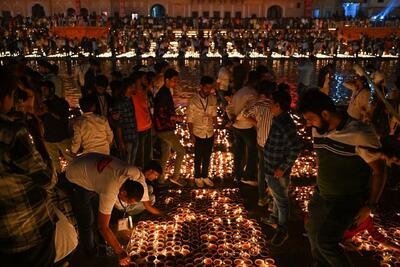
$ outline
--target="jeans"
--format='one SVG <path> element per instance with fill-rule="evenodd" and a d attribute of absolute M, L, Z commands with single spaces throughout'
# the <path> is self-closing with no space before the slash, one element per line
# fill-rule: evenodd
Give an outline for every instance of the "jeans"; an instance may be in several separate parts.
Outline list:
<path fill-rule="evenodd" d="M 264 161 L 264 148 L 258 145 L 258 192 L 259 194 L 258 195 L 259 199 L 263 199 L 266 198 L 266 189 L 267 185 L 266 185 Z"/>
<path fill-rule="evenodd" d="M 141 132 L 138 132 L 138 144 L 136 158 L 136 162 L 135 166 L 143 168 L 152 160 L 153 156 L 153 151 L 152 140 L 151 129 L 146 130 Z"/>
<path fill-rule="evenodd" d="M 312 197 L 308 206 L 309 212 L 309 218 L 305 228 L 306 228 L 311 248 L 312 255 L 315 263 L 321 266 L 346 267 L 353 266 L 350 260 L 339 245 L 339 243 L 343 238 L 345 230 L 349 228 L 362 205 L 364 198 L 362 197 L 352 197 L 345 200 L 327 200 L 320 196 L 319 192 L 315 192 Z"/>
<path fill-rule="evenodd" d="M 126 142 L 126 151 L 127 149 L 126 155 L 124 155 L 123 159 L 128 163 L 134 166 L 137 153 L 138 147 L 138 140 L 136 140 L 132 142 Z"/>
<path fill-rule="evenodd" d="M 179 178 L 180 174 L 180 171 L 183 159 L 185 154 L 185 150 L 178 138 L 173 131 L 165 131 L 167 132 L 162 132 L 158 133 L 158 136 L 161 140 L 161 164 L 163 172 L 161 179 L 161 180 L 165 179 L 166 165 L 168 160 L 170 156 L 170 152 L 171 148 L 176 152 L 176 160 L 175 158 L 173 177 L 174 179 Z"/>
<path fill-rule="evenodd" d="M 61 151 L 61 153 L 65 159 L 65 160 L 69 161 L 72 160 L 72 156 L 70 151 L 71 145 L 71 141 L 70 139 L 66 139 L 60 142 L 44 142 L 49 155 L 54 167 L 56 168 L 57 174 L 61 172 L 60 153 Z"/>
<path fill-rule="evenodd" d="M 197 178 L 207 178 L 208 176 L 209 167 L 213 146 L 214 140 L 214 136 L 207 138 L 200 138 L 196 136 L 195 138 L 195 142 L 194 149 L 195 147 L 194 166 L 194 177 Z"/>
<path fill-rule="evenodd" d="M 289 200 L 288 191 L 290 179 L 289 177 L 282 177 L 278 178 L 273 176 L 266 176 L 266 178 L 271 194 L 273 198 L 273 210 L 271 216 L 276 222 L 278 225 L 278 229 L 285 231 L 287 230 L 287 224 L 289 216 Z"/>
<path fill-rule="evenodd" d="M 257 152 L 256 131 L 254 128 L 246 129 L 241 129 L 233 128 L 234 142 L 234 168 L 235 174 L 237 178 L 245 178 L 249 179 L 254 180 L 256 179 L 257 159 Z M 244 156 L 247 151 L 247 155 L 245 165 L 245 171 L 243 165 Z"/>
<path fill-rule="evenodd" d="M 94 229 L 97 218 L 99 201 L 99 197 L 96 192 L 87 190 L 77 185 L 72 184 L 72 188 L 69 193 L 72 208 L 77 220 L 79 233 L 79 242 L 84 251 L 88 253 L 93 253 L 96 247 L 95 242 Z"/>

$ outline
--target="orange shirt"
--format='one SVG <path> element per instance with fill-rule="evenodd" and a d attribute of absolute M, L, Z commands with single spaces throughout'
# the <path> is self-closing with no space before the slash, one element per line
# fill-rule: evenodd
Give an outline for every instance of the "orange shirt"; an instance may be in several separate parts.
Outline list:
<path fill-rule="evenodd" d="M 152 122 L 150 114 L 149 104 L 146 93 L 142 90 L 139 90 L 132 96 L 132 100 L 134 105 L 135 110 L 135 114 L 137 125 L 137 131 L 140 132 L 147 130 L 151 128 Z"/>

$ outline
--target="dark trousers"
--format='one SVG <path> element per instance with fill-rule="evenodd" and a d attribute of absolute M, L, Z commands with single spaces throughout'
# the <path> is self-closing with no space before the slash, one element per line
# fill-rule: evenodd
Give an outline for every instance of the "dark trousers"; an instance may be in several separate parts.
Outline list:
<path fill-rule="evenodd" d="M 265 174 L 264 161 L 264 147 L 262 147 L 258 145 L 258 187 L 259 199 L 263 199 L 267 197 L 266 190 L 267 186 Z"/>
<path fill-rule="evenodd" d="M 315 192 L 312 197 L 308 206 L 309 212 L 309 218 L 306 227 L 311 248 L 312 255 L 315 262 L 318 266 L 323 266 L 342 267 L 353 266 L 350 260 L 339 245 L 339 243 L 343 238 L 345 230 L 349 228 L 352 224 L 356 215 L 361 208 L 364 198 L 360 197 L 354 197 L 343 200 L 328 200 L 321 197 L 319 193 Z"/>
<path fill-rule="evenodd" d="M 214 137 L 213 136 L 209 138 L 200 138 L 196 136 L 195 139 L 195 144 L 194 171 L 195 171 L 194 176 L 196 178 L 207 178 L 208 176 L 209 167 L 212 150 L 214 141 Z"/>
<path fill-rule="evenodd" d="M 79 241 L 80 245 L 87 254 L 92 254 L 96 251 L 95 236 L 94 232 L 95 230 L 95 223 L 97 220 L 99 200 L 99 197 L 97 193 L 92 191 L 87 190 L 77 185 L 71 183 L 71 189 L 69 192 L 69 197 L 71 202 L 72 208 L 76 218 L 78 224 L 79 234 Z"/>
<path fill-rule="evenodd" d="M 49 222 L 49 234 L 45 236 L 45 238 L 42 243 L 34 247 L 22 252 L 10 254 L 0 253 L 0 266 L 15 267 L 29 266 L 30 267 L 49 267 L 54 266 L 54 261 L 56 253 L 55 250 L 55 227 L 52 222 Z"/>
<path fill-rule="evenodd" d="M 257 160 L 258 156 L 256 136 L 257 136 L 255 128 L 245 129 L 241 129 L 233 128 L 234 142 L 234 168 L 235 174 L 237 178 L 245 178 L 253 180 L 256 180 L 257 174 Z M 244 165 L 246 166 L 244 170 L 243 164 L 244 158 L 246 158 Z"/>
<path fill-rule="evenodd" d="M 153 151 L 152 140 L 151 129 L 146 130 L 141 132 L 138 132 L 138 144 L 136 158 L 136 162 L 135 166 L 143 168 L 152 160 L 153 156 Z"/>

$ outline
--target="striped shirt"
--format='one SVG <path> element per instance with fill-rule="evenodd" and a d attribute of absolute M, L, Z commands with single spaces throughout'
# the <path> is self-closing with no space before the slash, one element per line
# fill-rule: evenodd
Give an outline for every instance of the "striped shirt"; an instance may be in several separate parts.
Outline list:
<path fill-rule="evenodd" d="M 276 169 L 278 168 L 284 172 L 284 177 L 289 177 L 293 165 L 303 146 L 301 141 L 297 133 L 295 124 L 294 124 L 293 120 L 288 112 L 285 112 L 275 117 L 274 116 L 269 135 L 264 147 L 264 158 L 265 174 L 268 176 L 273 176 Z"/>
<path fill-rule="evenodd" d="M 370 168 L 367 164 L 379 159 L 379 154 L 371 152 L 366 148 L 376 149 L 380 147 L 380 142 L 373 128 L 363 123 L 348 116 L 344 115 L 341 123 L 336 129 L 321 135 L 313 128 L 314 148 L 317 154 L 318 161 L 318 170 L 317 183 L 321 196 L 328 199 L 341 199 L 356 195 L 365 194 L 369 189 Z"/>
<path fill-rule="evenodd" d="M 266 141 L 268 137 L 273 118 L 272 114 L 270 110 L 271 101 L 268 99 L 259 99 L 255 100 L 251 100 L 242 112 L 242 116 L 255 119 L 257 122 L 256 128 L 257 130 L 257 142 L 259 146 L 264 147 Z"/>

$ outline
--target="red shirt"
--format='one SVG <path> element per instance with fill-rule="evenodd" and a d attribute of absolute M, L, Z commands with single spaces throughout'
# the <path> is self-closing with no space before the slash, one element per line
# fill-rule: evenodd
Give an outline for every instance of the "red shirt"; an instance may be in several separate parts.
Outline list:
<path fill-rule="evenodd" d="M 149 104 L 147 97 L 146 92 L 142 90 L 137 90 L 132 97 L 133 105 L 134 103 L 136 121 L 137 123 L 137 131 L 140 132 L 145 131 L 151 128 L 152 122 L 150 113 Z"/>

